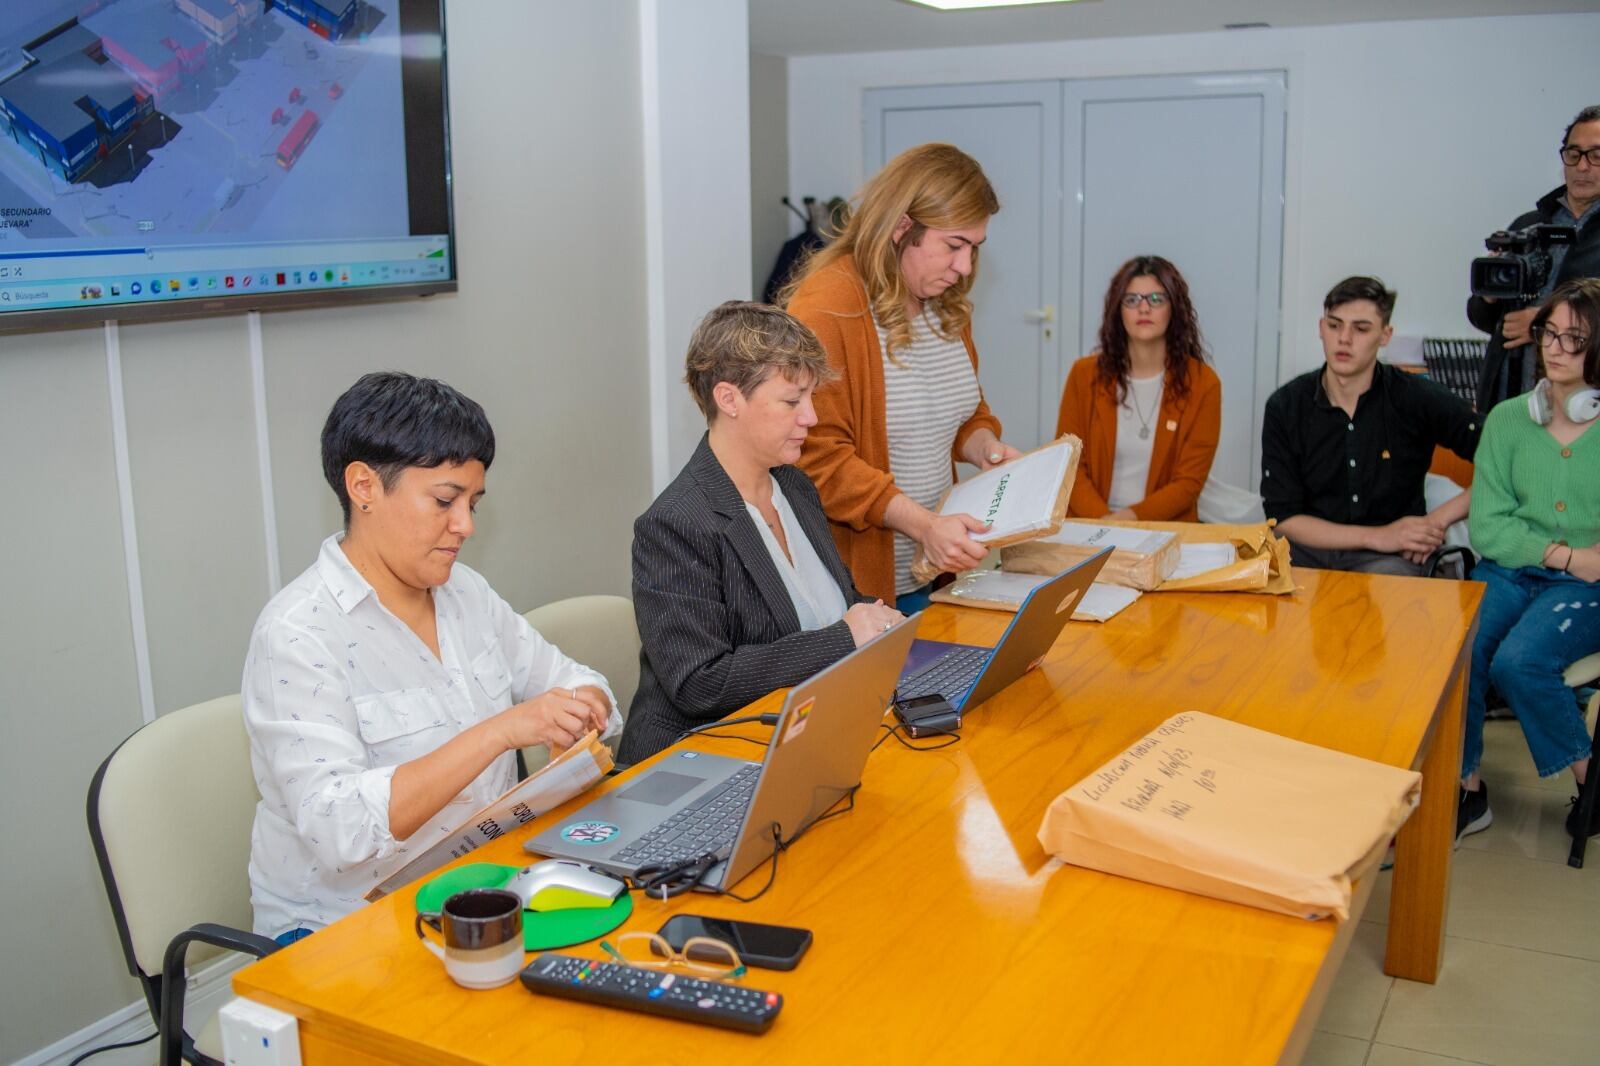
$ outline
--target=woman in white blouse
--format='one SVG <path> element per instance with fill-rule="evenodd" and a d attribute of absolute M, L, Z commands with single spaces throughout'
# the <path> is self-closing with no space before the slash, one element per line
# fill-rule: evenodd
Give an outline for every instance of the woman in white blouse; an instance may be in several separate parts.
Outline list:
<path fill-rule="evenodd" d="M 241 690 L 259 793 L 249 868 L 256 931 L 290 942 L 360 907 L 363 895 L 416 852 L 432 845 L 515 782 L 515 750 L 540 743 L 561 751 L 592 730 L 614 734 L 622 725 L 606 680 L 549 644 L 457 556 L 474 529 L 474 514 L 494 452 L 494 435 L 481 406 L 441 382 L 400 373 L 368 373 L 337 400 L 322 431 L 323 473 L 342 505 L 346 528 L 323 541 L 316 563 L 277 594 L 261 613 L 252 634 Z"/>
<path fill-rule="evenodd" d="M 841 658 L 900 619 L 900 613 L 858 593 L 832 539 L 816 488 L 794 464 L 816 416 L 811 397 L 816 385 L 832 376 L 816 336 L 788 314 L 765 305 L 730 300 L 707 315 L 689 342 L 686 381 L 708 423 L 708 431 L 679 475 L 634 524 L 633 595 L 642 644 L 640 681 L 619 752 L 622 762 L 636 762 L 670 745 L 688 728 L 714 721 L 779 687 L 795 684 Z"/>

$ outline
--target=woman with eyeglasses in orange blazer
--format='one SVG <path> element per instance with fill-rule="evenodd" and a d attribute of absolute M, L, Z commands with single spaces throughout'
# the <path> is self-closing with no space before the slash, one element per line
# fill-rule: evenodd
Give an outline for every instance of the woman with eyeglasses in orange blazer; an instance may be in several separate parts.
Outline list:
<path fill-rule="evenodd" d="M 1060 406 L 1056 435 L 1071 433 L 1083 440 L 1083 453 L 1068 507 L 1071 517 L 1161 521 L 1198 521 L 1197 503 L 1219 444 L 1222 383 L 1208 363 L 1187 285 L 1173 263 L 1159 256 L 1138 256 L 1121 265 L 1107 289 L 1097 351 L 1077 361 L 1069 373 Z"/>

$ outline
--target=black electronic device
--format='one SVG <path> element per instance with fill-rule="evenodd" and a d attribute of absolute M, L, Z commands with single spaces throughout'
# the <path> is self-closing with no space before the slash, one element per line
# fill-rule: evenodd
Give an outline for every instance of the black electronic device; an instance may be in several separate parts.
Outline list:
<path fill-rule="evenodd" d="M 522 983 L 532 992 L 760 1034 L 770 1028 L 784 1002 L 781 994 L 691 977 L 676 971 L 651 969 L 597 961 L 548 951 L 537 956 L 520 974 Z"/>
<path fill-rule="evenodd" d="M 1485 239 L 1485 247 L 1493 254 L 1472 260 L 1470 275 L 1470 291 L 1474 296 L 1498 299 L 1529 301 L 1537 299 L 1550 276 L 1553 260 L 1549 250 L 1554 245 L 1573 245 L 1578 231 L 1570 225 L 1536 224 L 1517 231 L 1497 231 Z"/>
<path fill-rule="evenodd" d="M 956 732 L 961 726 L 961 715 L 942 695 L 930 694 L 895 702 L 894 707 L 895 715 L 908 735 L 914 738 L 943 735 Z"/>
<path fill-rule="evenodd" d="M 683 951 L 685 943 L 693 937 L 705 937 L 723 942 L 733 947 L 742 962 L 749 966 L 778 970 L 793 970 L 812 942 L 812 933 L 808 929 L 679 913 L 668 919 L 658 931 L 674 951 Z"/>

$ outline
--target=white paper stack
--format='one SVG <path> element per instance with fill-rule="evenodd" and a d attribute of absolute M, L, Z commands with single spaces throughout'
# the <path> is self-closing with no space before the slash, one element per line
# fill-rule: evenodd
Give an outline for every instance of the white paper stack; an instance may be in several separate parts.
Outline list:
<path fill-rule="evenodd" d="M 1192 577 L 1231 565 L 1237 561 L 1237 553 L 1232 544 L 1224 543 L 1206 543 L 1202 544 L 1184 544 L 1180 546 L 1178 566 L 1167 576 L 1177 579 Z"/>
<path fill-rule="evenodd" d="M 949 586 L 934 593 L 931 598 L 935 601 L 989 609 L 1015 612 L 1030 592 L 1053 577 L 991 570 L 980 570 L 966 573 Z M 1096 581 L 1074 607 L 1071 620 L 1099 622 L 1106 621 L 1139 598 L 1140 590 Z"/>
<path fill-rule="evenodd" d="M 1069 519 L 1058 531 L 1006 548 L 1001 566 L 1008 571 L 1036 574 L 1056 573 L 1108 547 L 1113 551 L 1099 575 L 1103 582 L 1145 590 L 1157 588 L 1179 565 L 1179 542 L 1175 533 Z"/>

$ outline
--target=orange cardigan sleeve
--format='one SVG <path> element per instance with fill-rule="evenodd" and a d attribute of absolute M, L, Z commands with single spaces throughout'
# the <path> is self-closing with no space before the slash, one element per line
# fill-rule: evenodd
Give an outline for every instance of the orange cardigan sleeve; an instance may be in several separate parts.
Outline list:
<path fill-rule="evenodd" d="M 872 450 L 869 426 L 861 425 L 857 413 L 864 403 L 865 378 L 869 374 L 866 329 L 872 327 L 862 299 L 855 297 L 860 309 L 852 307 L 848 281 L 826 270 L 795 294 L 787 310 L 817 335 L 838 378 L 818 388 L 812 396 L 819 422 L 809 431 L 798 464 L 816 485 L 828 518 L 858 531 L 884 526 L 884 516 L 891 500 L 901 493 L 891 474 L 864 459 L 862 449 Z"/>
<path fill-rule="evenodd" d="M 1220 436 L 1221 406 L 1221 380 L 1209 366 L 1197 362 L 1190 393 L 1179 421 L 1170 479 L 1131 508 L 1139 519 L 1149 521 L 1180 520 L 1194 511 L 1212 465 Z"/>
<path fill-rule="evenodd" d="M 1090 432 L 1096 364 L 1095 359 L 1086 357 L 1078 360 L 1072 366 L 1062 394 L 1056 429 L 1056 437 L 1069 433 L 1079 437 L 1084 449 L 1069 500 L 1069 515 L 1074 517 L 1097 518 L 1107 515 L 1110 509 L 1105 499 L 1094 487 L 1087 468 L 1091 460 L 1089 451 L 1094 445 Z"/>

